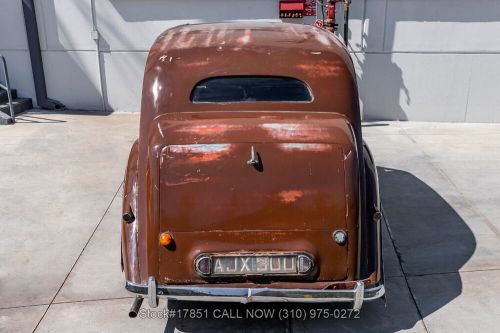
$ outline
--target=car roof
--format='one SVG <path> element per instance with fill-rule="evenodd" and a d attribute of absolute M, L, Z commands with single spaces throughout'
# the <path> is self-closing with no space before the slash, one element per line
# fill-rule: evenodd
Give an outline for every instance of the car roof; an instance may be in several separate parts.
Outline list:
<path fill-rule="evenodd" d="M 210 110 L 288 110 L 336 112 L 343 114 L 350 114 L 353 103 L 357 104 L 356 82 L 353 63 L 344 45 L 334 34 L 313 26 L 285 23 L 259 22 L 239 22 L 235 23 L 224 23 L 185 25 L 167 30 L 158 37 L 150 51 L 145 69 L 142 100 L 142 110 L 146 117 L 173 112 L 198 112 Z M 191 92 L 198 83 L 208 78 L 223 76 L 271 76 L 290 77 L 303 81 L 313 92 L 313 101 L 309 103 L 266 103 L 262 102 L 248 103 L 191 103 Z"/>
<path fill-rule="evenodd" d="M 209 23 L 201 24 L 190 24 L 178 26 L 167 30 L 160 35 L 155 42 L 156 46 L 163 50 L 183 50 L 187 52 L 201 48 L 221 50 L 254 50 L 264 47 L 270 50 L 286 47 L 292 52 L 296 50 L 308 50 L 314 52 L 327 51 L 333 48 L 344 48 L 343 43 L 335 35 L 324 30 L 310 25 L 275 22 L 242 21 L 242 22 Z"/>

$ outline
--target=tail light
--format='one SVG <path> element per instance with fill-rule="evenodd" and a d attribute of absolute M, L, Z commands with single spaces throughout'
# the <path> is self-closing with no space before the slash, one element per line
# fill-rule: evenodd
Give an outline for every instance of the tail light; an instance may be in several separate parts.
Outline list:
<path fill-rule="evenodd" d="M 209 256 L 202 256 L 198 258 L 197 258 L 195 262 L 195 269 L 199 275 L 209 275 L 211 272 L 211 260 Z"/>
<path fill-rule="evenodd" d="M 309 256 L 303 255 L 299 255 L 297 259 L 297 267 L 298 273 L 303 274 L 308 272 L 312 269 L 313 265 L 313 261 L 312 260 Z"/>

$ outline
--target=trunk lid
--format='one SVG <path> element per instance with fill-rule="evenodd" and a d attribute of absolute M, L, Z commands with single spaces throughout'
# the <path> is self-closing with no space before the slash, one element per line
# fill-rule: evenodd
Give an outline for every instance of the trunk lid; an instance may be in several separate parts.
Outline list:
<path fill-rule="evenodd" d="M 158 225 L 158 232 L 171 231 L 176 246 L 168 248 L 158 245 L 159 256 L 158 281 L 164 284 L 208 283 L 194 269 L 195 260 L 201 254 L 235 254 L 254 255 L 295 251 L 306 253 L 313 258 L 315 265 L 313 276 L 289 277 L 269 276 L 270 281 L 336 281 L 345 279 L 349 275 L 348 262 L 355 262 L 357 215 L 357 178 L 355 140 L 348 122 L 342 115 L 323 112 L 267 112 L 214 112 L 172 113 L 159 116 L 152 125 L 149 140 L 149 155 L 157 169 L 151 168 L 152 226 Z M 340 246 L 331 238 L 335 229 L 345 230 L 350 238 L 346 245 Z M 228 277 L 219 281 L 232 282 L 256 282 L 248 277 Z M 257 164 L 253 165 L 247 163 L 252 157 L 252 147 Z"/>
<path fill-rule="evenodd" d="M 346 229 L 346 199 L 345 195 L 344 152 L 342 146 L 332 142 L 305 142 L 292 136 L 271 142 L 263 141 L 256 137 L 246 142 L 225 142 L 222 137 L 216 142 L 185 144 L 169 144 L 162 149 L 160 161 L 160 213 L 161 229 L 177 232 L 206 231 L 297 230 L 325 230 Z M 247 163 L 252 157 L 252 149 L 257 163 L 253 165 Z M 252 129 L 243 127 L 238 131 L 247 131 Z"/>

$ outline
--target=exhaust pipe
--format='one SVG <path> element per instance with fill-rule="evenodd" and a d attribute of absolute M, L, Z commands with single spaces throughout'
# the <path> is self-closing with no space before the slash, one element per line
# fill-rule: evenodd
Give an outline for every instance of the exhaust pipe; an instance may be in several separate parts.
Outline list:
<path fill-rule="evenodd" d="M 132 318 L 136 318 L 141 306 L 143 301 L 143 297 L 138 295 L 137 295 L 133 302 L 131 307 L 129 311 L 129 317 Z"/>

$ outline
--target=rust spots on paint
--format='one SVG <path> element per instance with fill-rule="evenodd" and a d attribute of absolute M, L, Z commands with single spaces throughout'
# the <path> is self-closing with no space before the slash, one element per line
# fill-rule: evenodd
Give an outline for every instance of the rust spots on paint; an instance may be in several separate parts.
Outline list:
<path fill-rule="evenodd" d="M 250 43 L 252 41 L 251 34 L 251 29 L 245 29 L 243 35 L 243 36 L 237 38 L 236 41 L 237 43 L 245 45 Z"/>
<path fill-rule="evenodd" d="M 167 181 L 166 184 L 168 186 L 177 186 L 189 184 L 194 183 L 206 182 L 210 180 L 210 177 L 193 177 L 187 176 L 181 178 L 176 181 Z"/>
<path fill-rule="evenodd" d="M 284 144 L 280 144 L 280 148 L 285 151 L 291 151 L 289 152 L 297 151 L 318 152 L 327 152 L 332 150 L 332 146 L 329 144 L 304 143 L 282 143 Z"/>
<path fill-rule="evenodd" d="M 274 123 L 268 123 L 260 125 L 260 127 L 269 133 L 270 136 L 277 140 L 288 140 L 292 139 L 296 140 L 304 139 L 308 141 L 316 141 L 320 142 L 328 141 L 330 135 L 325 128 L 309 125 L 311 124 L 289 123 L 284 124 Z"/>
<path fill-rule="evenodd" d="M 223 152 L 211 152 L 213 153 L 208 153 L 195 155 L 190 157 L 189 160 L 196 163 L 203 162 L 209 162 L 218 160 L 224 156 L 228 155 Z"/>
<path fill-rule="evenodd" d="M 210 58 L 205 58 L 205 59 L 197 61 L 183 63 L 182 66 L 184 68 L 189 68 L 202 67 L 206 66 L 210 64 Z"/>
<path fill-rule="evenodd" d="M 177 132 L 188 133 L 198 135 L 220 135 L 232 130 L 242 129 L 243 125 L 218 124 L 213 124 L 211 125 L 197 125 L 179 129 Z"/>
<path fill-rule="evenodd" d="M 287 204 L 295 202 L 298 199 L 303 196 L 304 192 L 299 190 L 290 190 L 286 191 L 282 191 L 278 194 L 280 201 Z"/>
<path fill-rule="evenodd" d="M 196 163 L 205 162 L 209 162 L 218 160 L 225 156 L 229 155 L 233 148 L 233 145 L 229 144 L 196 144 L 192 145 L 173 145 L 169 147 L 169 151 L 172 158 L 178 158 L 174 155 L 180 154 L 182 159 L 186 159 L 190 162 Z"/>
<path fill-rule="evenodd" d="M 346 71 L 344 62 L 338 60 L 336 61 L 330 61 L 322 59 L 312 62 L 298 64 L 297 67 L 304 72 L 309 75 L 313 75 L 317 77 L 338 77 L 344 75 Z"/>

